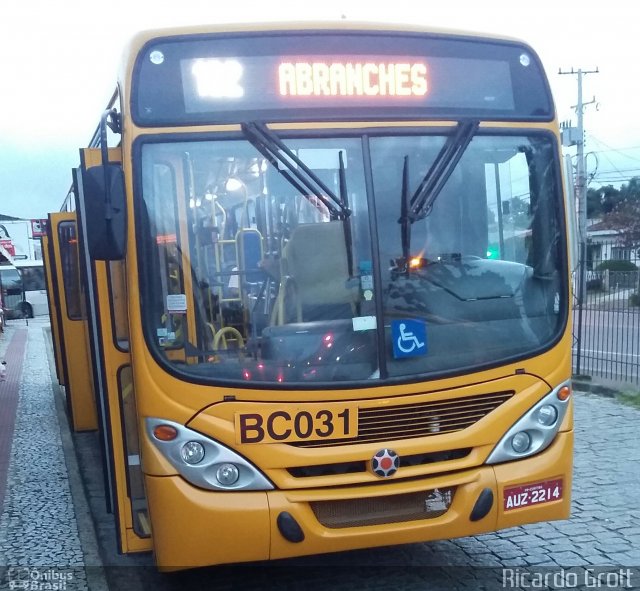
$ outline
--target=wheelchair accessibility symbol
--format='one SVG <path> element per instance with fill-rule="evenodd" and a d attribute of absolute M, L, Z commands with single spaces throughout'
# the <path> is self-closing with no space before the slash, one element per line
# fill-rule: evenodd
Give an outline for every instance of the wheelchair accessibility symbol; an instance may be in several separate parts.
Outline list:
<path fill-rule="evenodd" d="M 426 324 L 422 321 L 410 319 L 393 320 L 391 324 L 393 347 L 393 354 L 396 359 L 427 354 Z"/>

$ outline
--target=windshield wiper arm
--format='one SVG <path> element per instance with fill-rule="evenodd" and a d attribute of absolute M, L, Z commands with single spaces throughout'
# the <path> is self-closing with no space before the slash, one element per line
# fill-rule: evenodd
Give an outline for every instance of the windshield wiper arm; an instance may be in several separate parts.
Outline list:
<path fill-rule="evenodd" d="M 292 152 L 280 138 L 263 124 L 250 122 L 241 124 L 242 130 L 249 142 L 256 147 L 279 172 L 303 195 L 311 194 L 326 206 L 330 214 L 331 219 L 347 219 L 351 213 L 347 207 L 297 155 Z"/>
<path fill-rule="evenodd" d="M 409 172 L 409 157 L 407 154 L 404 158 L 402 182 L 401 207 L 401 218 L 398 220 L 401 224 L 401 236 L 402 258 L 407 269 L 410 255 L 411 229 L 412 220 L 410 216 L 409 181 L 408 182 Z"/>
<path fill-rule="evenodd" d="M 460 121 L 442 148 L 425 176 L 411 198 L 408 216 L 412 223 L 429 215 L 434 203 L 475 134 L 479 126 L 479 121 L 473 120 L 469 121 Z"/>
<path fill-rule="evenodd" d="M 342 210 L 350 213 L 348 199 L 348 193 L 346 177 L 346 170 L 342 150 L 338 151 L 339 169 L 339 181 L 340 201 Z M 343 218 L 342 217 L 347 256 L 348 274 L 350 279 L 353 278 L 353 259 L 352 236 L 351 225 L 347 214 Z"/>

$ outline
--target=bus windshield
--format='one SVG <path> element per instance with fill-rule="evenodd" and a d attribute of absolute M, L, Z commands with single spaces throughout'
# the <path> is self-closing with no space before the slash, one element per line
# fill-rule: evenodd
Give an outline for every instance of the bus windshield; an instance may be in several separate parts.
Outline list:
<path fill-rule="evenodd" d="M 562 235 L 560 182 L 553 137 L 541 132 L 519 135 L 469 129 L 455 156 L 447 156 L 452 140 L 451 127 L 441 131 L 347 135 L 296 136 L 246 133 L 239 137 L 193 141 L 148 141 L 139 143 L 137 218 L 140 247 L 141 299 L 146 338 L 157 359 L 189 379 L 217 382 L 280 384 L 284 387 L 410 379 L 473 371 L 537 353 L 558 339 L 567 319 L 563 276 L 566 264 Z M 431 183 L 437 190 L 422 190 Z"/>

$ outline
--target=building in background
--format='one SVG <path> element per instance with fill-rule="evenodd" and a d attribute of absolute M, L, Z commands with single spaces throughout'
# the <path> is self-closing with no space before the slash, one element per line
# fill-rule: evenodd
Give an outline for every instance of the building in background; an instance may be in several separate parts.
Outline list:
<path fill-rule="evenodd" d="M 28 318 L 48 313 L 48 308 L 42 254 L 41 238 L 46 232 L 47 219 L 20 219 L 0 214 L 0 297 L 2 301 L 3 319 L 24 317 Z"/>
<path fill-rule="evenodd" d="M 46 231 L 47 219 L 32 219 L 28 220 L 15 218 L 0 214 L 0 246 L 15 260 L 42 260 L 42 256 L 41 243 L 40 239 Z"/>

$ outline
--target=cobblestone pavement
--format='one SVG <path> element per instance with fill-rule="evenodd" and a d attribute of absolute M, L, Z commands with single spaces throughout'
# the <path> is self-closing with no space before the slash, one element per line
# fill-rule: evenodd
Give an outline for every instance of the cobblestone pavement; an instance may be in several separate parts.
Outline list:
<path fill-rule="evenodd" d="M 64 583 L 64 590 L 88 590 L 84 556 L 64 452 L 58 414 L 52 391 L 43 328 L 48 322 L 42 319 L 29 320 L 29 326 L 23 321 L 10 321 L 0 341 L 0 359 L 8 358 L 16 337 L 24 330 L 29 330 L 19 386 L 13 441 L 6 479 L 4 502 L 0 509 L 0 587 L 32 589 L 57 588 L 49 585 Z"/>
<path fill-rule="evenodd" d="M 115 556 L 111 518 L 105 513 L 100 481 L 100 462 L 96 460 L 95 437 L 88 434 L 74 436 L 81 469 L 87 473 L 84 486 L 77 493 L 71 479 L 74 498 L 87 490 L 111 589 L 224 589 L 385 590 L 539 588 L 640 588 L 640 447 L 638 443 L 639 410 L 609 398 L 577 392 L 575 407 L 575 463 L 572 518 L 566 521 L 527 525 L 471 538 L 349 552 L 260 564 L 218 567 L 163 575 L 154 571 L 150 556 L 124 557 Z M 7 495 L 0 520 L 0 566 L 11 565 L 74 567 L 74 589 L 92 588 L 92 570 L 71 501 L 46 359 L 41 324 L 31 323 L 29 334 Z M 536 576 L 547 576 L 543 585 L 536 585 Z M 62 421 L 62 443 L 66 427 Z"/>

